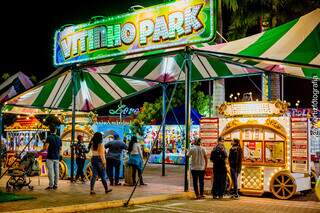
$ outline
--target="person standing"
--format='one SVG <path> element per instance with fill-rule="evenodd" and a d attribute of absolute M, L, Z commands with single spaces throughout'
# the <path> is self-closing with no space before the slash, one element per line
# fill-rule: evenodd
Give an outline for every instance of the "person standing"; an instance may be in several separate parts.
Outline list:
<path fill-rule="evenodd" d="M 191 159 L 191 171 L 193 179 L 193 186 L 196 196 L 197 200 L 198 199 L 204 198 L 204 182 L 205 170 L 207 167 L 207 163 L 208 161 L 206 153 L 203 147 L 199 146 L 201 145 L 201 139 L 197 138 L 195 141 L 194 145 L 191 149 L 187 154 Z M 200 189 L 200 193 L 199 195 L 198 180 L 199 182 Z"/>
<path fill-rule="evenodd" d="M 55 128 L 52 124 L 51 126 L 49 126 L 50 133 L 46 139 L 44 146 L 44 150 L 47 150 L 47 158 L 46 163 L 48 171 L 49 185 L 46 189 L 46 190 L 57 189 L 58 185 L 59 175 L 59 166 L 60 154 L 62 145 L 60 137 L 56 134 L 56 130 Z"/>
<path fill-rule="evenodd" d="M 129 154 L 128 165 L 132 167 L 132 176 L 133 184 L 136 184 L 136 171 L 138 171 L 138 175 L 140 180 L 140 185 L 146 185 L 143 181 L 142 173 L 143 163 L 143 155 L 142 151 L 141 146 L 137 141 L 137 137 L 136 136 L 132 136 L 130 141 L 129 143 L 128 152 Z"/>
<path fill-rule="evenodd" d="M 211 154 L 210 159 L 213 163 L 213 168 L 214 182 L 212 187 L 213 197 L 216 198 L 223 198 L 223 196 L 226 186 L 226 177 L 227 173 L 226 162 L 227 155 L 224 144 L 223 145 L 224 139 L 223 137 L 219 137 L 217 146 L 212 150 Z"/>
<path fill-rule="evenodd" d="M 115 184 L 115 186 L 120 185 L 122 184 L 120 183 L 119 183 L 120 163 L 121 156 L 124 149 L 127 149 L 127 145 L 122 141 L 121 141 L 119 136 L 118 134 L 114 134 L 114 140 L 113 140 L 109 142 L 105 145 L 105 149 L 108 149 L 107 156 L 106 155 L 107 165 L 107 174 L 111 185 Z M 113 176 L 113 169 L 115 170 L 115 174 Z"/>
<path fill-rule="evenodd" d="M 83 170 L 86 158 L 86 153 L 90 152 L 89 151 L 86 147 L 83 142 L 83 135 L 78 135 L 77 138 L 78 141 L 75 148 L 76 157 L 77 171 L 75 179 L 75 183 L 77 181 L 80 176 L 81 178 L 81 180 L 84 184 L 85 180 L 85 176 Z"/>
<path fill-rule="evenodd" d="M 103 138 L 101 133 L 100 132 L 96 132 L 93 137 L 90 143 L 92 144 L 92 152 L 91 165 L 93 173 L 93 174 L 90 181 L 90 194 L 93 195 L 95 194 L 94 188 L 96 179 L 98 175 L 100 177 L 104 187 L 105 191 L 105 193 L 108 193 L 112 191 L 112 189 L 108 189 L 108 187 L 106 179 L 106 164 L 105 153 L 105 149 L 102 143 Z"/>
<path fill-rule="evenodd" d="M 239 197 L 238 190 L 238 175 L 239 175 L 241 171 L 242 161 L 242 150 L 240 144 L 240 140 L 235 138 L 232 142 L 232 146 L 229 151 L 229 157 L 228 157 L 231 174 L 233 185 L 232 197 L 234 198 L 238 198 Z"/>

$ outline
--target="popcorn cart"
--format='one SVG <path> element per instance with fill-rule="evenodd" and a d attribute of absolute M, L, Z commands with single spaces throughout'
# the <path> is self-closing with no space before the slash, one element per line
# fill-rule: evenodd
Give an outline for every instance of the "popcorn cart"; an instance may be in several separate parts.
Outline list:
<path fill-rule="evenodd" d="M 230 150 L 232 138 L 236 138 L 240 139 L 240 144 L 243 150 L 242 169 L 239 179 L 239 189 L 243 194 L 260 196 L 265 192 L 271 192 L 277 199 L 289 199 L 297 192 L 307 191 L 314 187 L 316 177 L 311 164 L 309 146 L 309 133 L 310 123 L 308 118 L 297 118 L 284 115 L 287 110 L 287 103 L 278 100 L 271 102 L 258 101 L 254 102 L 242 102 L 224 103 L 219 108 L 219 114 L 223 116 L 219 121 L 218 129 L 219 135 L 225 138 L 226 151 Z M 232 185 L 230 177 L 228 178 L 230 187 Z"/>

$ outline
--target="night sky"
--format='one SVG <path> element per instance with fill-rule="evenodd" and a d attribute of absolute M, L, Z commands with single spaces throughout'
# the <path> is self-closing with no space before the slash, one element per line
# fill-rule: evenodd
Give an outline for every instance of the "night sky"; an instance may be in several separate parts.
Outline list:
<path fill-rule="evenodd" d="M 155 4 L 164 2 L 161 0 L 154 1 L 136 0 L 120 0 L 114 1 L 100 0 L 90 1 L 68 0 L 57 0 L 53 1 L 6 1 L 6 4 L 1 5 L 0 19 L 2 27 L 0 35 L 1 40 L 2 56 L 0 64 L 0 69 L 1 73 L 8 72 L 12 74 L 21 71 L 28 75 L 36 75 L 39 81 L 51 74 L 55 69 L 52 64 L 53 46 L 53 39 L 55 30 L 66 24 L 77 24 L 89 21 L 91 17 L 100 15 L 107 16 L 119 14 L 127 12 L 130 6 L 135 5 L 142 5 L 146 7 Z M 285 98 L 289 101 L 293 102 L 300 99 L 303 106 L 310 106 L 311 96 L 305 95 L 312 93 L 311 86 L 311 82 L 306 80 L 297 80 L 290 78 L 286 78 L 285 83 L 286 87 Z M 255 92 L 255 85 L 247 78 L 242 78 L 241 81 L 237 81 L 233 82 L 229 80 L 226 83 L 227 97 L 232 91 Z M 259 85 L 259 80 L 255 78 L 254 82 Z M 296 87 L 297 83 L 301 85 L 300 89 Z"/>

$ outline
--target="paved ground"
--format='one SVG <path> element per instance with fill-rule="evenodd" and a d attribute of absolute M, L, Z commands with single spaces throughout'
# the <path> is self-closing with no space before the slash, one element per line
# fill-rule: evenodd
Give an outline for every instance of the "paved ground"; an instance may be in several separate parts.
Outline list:
<path fill-rule="evenodd" d="M 41 208 L 98 202 L 101 201 L 106 201 L 127 199 L 133 187 L 123 186 L 112 187 L 113 191 L 108 194 L 104 194 L 104 190 L 100 181 L 96 183 L 96 195 L 89 195 L 89 183 L 83 184 L 82 183 L 72 184 L 67 180 L 59 181 L 59 187 L 57 191 L 49 191 L 43 190 L 48 186 L 48 181 L 47 177 L 40 177 L 40 184 L 38 184 L 38 179 L 36 176 L 33 180 L 34 191 L 30 191 L 25 188 L 19 194 L 35 195 L 36 199 L 23 201 L 0 203 L 0 212 L 7 211 L 23 210 Z M 174 201 L 161 204 L 148 204 L 129 209 L 135 211 L 141 211 L 137 209 L 146 207 L 150 208 L 153 207 L 152 212 L 164 212 L 157 208 L 164 208 L 151 205 L 173 205 L 172 208 L 184 208 L 190 204 L 194 204 L 187 208 L 188 212 L 207 211 L 212 212 L 212 207 L 219 209 L 221 206 L 221 211 L 240 207 L 238 208 L 245 210 L 251 208 L 253 213 L 256 209 L 255 205 L 264 209 L 263 203 L 271 203 L 275 210 L 282 203 L 281 208 L 286 205 L 292 204 L 300 208 L 310 209 L 307 204 L 314 205 L 318 205 L 315 201 L 317 200 L 314 193 L 310 193 L 305 196 L 297 195 L 290 201 L 283 201 L 272 199 L 271 195 L 266 194 L 263 198 L 242 197 L 239 201 L 224 202 L 227 200 L 219 201 L 214 201 L 208 198 L 206 201 Z M 145 172 L 144 177 L 147 186 L 138 186 L 134 198 L 156 195 L 173 194 L 183 192 L 184 166 L 178 166 L 168 165 L 166 171 L 166 177 L 161 177 L 161 165 L 148 165 Z M 0 189 L 4 190 L 5 184 L 8 177 L 0 179 Z M 119 208 L 106 211 L 107 212 L 120 212 L 130 210 L 123 208 Z M 211 187 L 211 183 L 208 179 L 204 184 L 208 191 Z M 176 210 L 172 209 L 171 212 L 180 212 L 183 210 Z M 192 210 L 192 206 L 196 206 L 196 210 Z M 187 204 L 173 204 L 175 202 Z"/>
<path fill-rule="evenodd" d="M 241 212 L 250 213 L 286 213 L 290 212 L 305 213 L 320 213 L 320 203 L 315 201 L 308 201 L 304 202 L 298 201 L 285 201 L 266 198 L 240 197 L 240 199 L 236 200 L 225 198 L 221 200 L 214 200 L 208 197 L 204 200 L 172 200 L 164 202 L 132 206 L 127 208 L 124 207 L 97 211 L 93 212 L 100 213 L 112 213 L 125 212 L 123 213 L 144 212 L 161 213 L 165 212 L 190 213 L 206 213 L 210 212 L 215 213 L 215 212 L 220 213 L 243 213 Z"/>
<path fill-rule="evenodd" d="M 105 194 L 101 181 L 96 182 L 95 192 L 98 194 L 94 195 L 89 195 L 90 190 L 89 183 L 84 184 L 80 183 L 74 184 L 67 180 L 60 181 L 58 190 L 54 191 L 48 191 L 44 190 L 48 185 L 48 181 L 47 177 L 40 177 L 40 185 L 38 185 L 38 177 L 32 178 L 33 182 L 34 190 L 30 192 L 26 187 L 18 194 L 27 194 L 37 197 L 33 200 L 3 203 L 0 203 L 0 212 L 7 211 L 21 210 L 39 208 L 87 203 L 124 199 L 128 198 L 132 190 L 132 187 L 126 186 L 109 187 L 114 190 L 109 194 Z M 183 192 L 183 172 L 184 167 L 178 166 L 167 166 L 166 172 L 167 172 L 165 177 L 161 177 L 161 165 L 148 165 L 144 175 L 144 181 L 149 185 L 145 186 L 138 186 L 133 198 L 155 195 L 175 193 Z M 7 177 L 0 180 L 0 189 L 5 191 L 5 185 Z"/>

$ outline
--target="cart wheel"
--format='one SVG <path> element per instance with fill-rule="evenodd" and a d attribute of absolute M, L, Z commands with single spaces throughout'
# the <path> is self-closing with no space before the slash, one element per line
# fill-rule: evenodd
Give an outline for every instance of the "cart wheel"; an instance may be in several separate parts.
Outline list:
<path fill-rule="evenodd" d="M 229 193 L 231 191 L 233 184 L 232 180 L 231 175 L 228 171 L 227 173 L 226 180 L 226 189 Z"/>
<path fill-rule="evenodd" d="M 286 172 L 280 172 L 276 174 L 275 174 L 272 179 L 270 183 L 270 185 L 271 191 L 276 198 L 281 199 L 288 199 L 292 197 L 296 192 L 296 184 L 294 179 L 291 175 Z"/>
<path fill-rule="evenodd" d="M 29 190 L 33 191 L 32 190 L 35 188 L 32 186 L 28 186 Z"/>
<path fill-rule="evenodd" d="M 66 174 L 66 166 L 64 162 L 62 161 L 60 162 L 59 163 L 59 177 L 60 179 L 64 179 Z"/>
<path fill-rule="evenodd" d="M 315 171 L 313 170 L 312 169 L 310 177 L 311 181 L 311 188 L 314 189 L 316 185 L 317 180 L 317 176 Z"/>
<path fill-rule="evenodd" d="M 86 168 L 85 171 L 85 176 L 88 181 L 91 179 L 93 172 L 92 171 L 91 164 L 89 163 Z"/>

